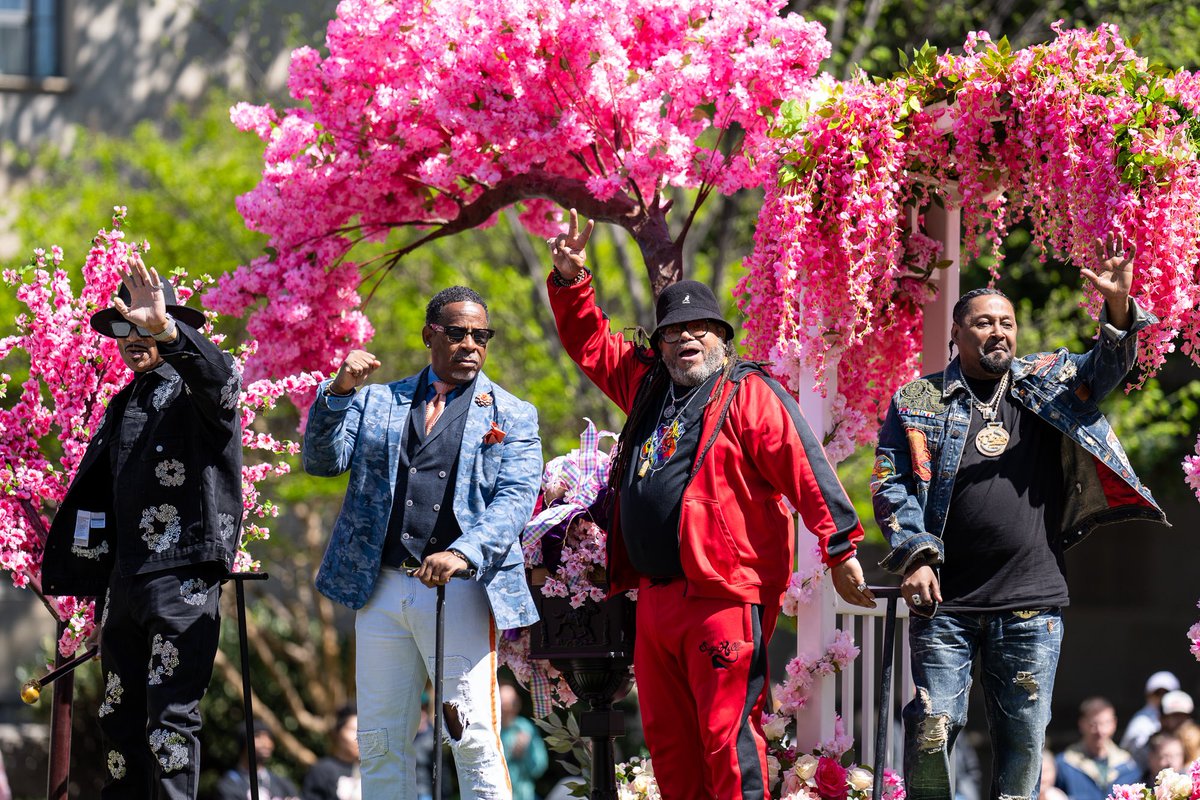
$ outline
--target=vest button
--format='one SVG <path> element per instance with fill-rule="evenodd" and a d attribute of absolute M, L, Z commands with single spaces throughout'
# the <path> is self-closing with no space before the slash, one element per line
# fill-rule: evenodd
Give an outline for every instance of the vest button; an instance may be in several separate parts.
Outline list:
<path fill-rule="evenodd" d="M 409 500 L 406 500 L 406 506 L 409 507 L 413 506 L 413 502 L 411 499 L 407 499 Z"/>
<path fill-rule="evenodd" d="M 446 471 L 439 471 L 439 473 L 438 474 L 440 478 L 445 478 L 447 475 Z"/>
<path fill-rule="evenodd" d="M 411 539 L 411 535 L 407 533 L 403 533 L 401 538 L 406 540 Z"/>
<path fill-rule="evenodd" d="M 435 536 L 430 539 L 430 543 L 435 544 L 439 541 L 438 540 Z"/>
<path fill-rule="evenodd" d="M 164 450 L 163 449 L 162 445 L 158 445 L 154 448 L 156 452 L 161 452 Z"/>
<path fill-rule="evenodd" d="M 433 510 L 436 511 L 440 511 L 440 504 L 434 504 L 433 506 Z"/>
<path fill-rule="evenodd" d="M 410 474 L 416 474 L 417 472 L 417 468 L 413 467 L 411 467 L 409 471 Z"/>

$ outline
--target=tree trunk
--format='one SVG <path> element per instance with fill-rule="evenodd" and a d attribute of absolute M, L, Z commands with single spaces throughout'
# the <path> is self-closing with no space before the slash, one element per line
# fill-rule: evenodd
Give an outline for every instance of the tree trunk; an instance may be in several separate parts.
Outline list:
<path fill-rule="evenodd" d="M 666 209 L 657 204 L 641 215 L 628 227 L 640 249 L 651 284 L 655 300 L 667 286 L 677 282 L 683 278 L 682 244 L 671 239 L 666 219 Z"/>

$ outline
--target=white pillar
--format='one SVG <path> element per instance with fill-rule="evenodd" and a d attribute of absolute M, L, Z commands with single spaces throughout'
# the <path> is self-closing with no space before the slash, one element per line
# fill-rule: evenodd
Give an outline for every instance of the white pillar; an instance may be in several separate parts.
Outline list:
<path fill-rule="evenodd" d="M 825 654 L 836 626 L 835 611 L 836 593 L 827 577 L 816 586 L 811 601 L 799 609 L 797 620 L 797 655 L 805 657 L 809 663 Z M 797 742 L 804 751 L 833 736 L 836 710 L 836 676 L 828 676 L 815 680 L 806 707 L 797 714 Z M 837 390 L 835 363 L 827 367 L 827 396 L 823 397 L 816 391 L 811 375 L 802 375 L 797 399 L 807 422 L 819 439 L 823 440 L 832 428 L 832 402 Z M 820 561 L 812 552 L 816 537 L 805 528 L 802 520 L 798 518 L 797 570 L 807 573 Z"/>
<path fill-rule="evenodd" d="M 941 371 L 948 362 L 948 346 L 953 306 L 960 294 L 960 272 L 961 212 L 957 207 L 948 210 L 931 202 L 925 212 L 925 234 L 943 244 L 942 259 L 952 261 L 951 265 L 942 270 L 935 270 L 929 282 L 938 288 L 937 296 L 926 304 L 923 316 L 924 327 L 921 372 L 925 374 Z"/>

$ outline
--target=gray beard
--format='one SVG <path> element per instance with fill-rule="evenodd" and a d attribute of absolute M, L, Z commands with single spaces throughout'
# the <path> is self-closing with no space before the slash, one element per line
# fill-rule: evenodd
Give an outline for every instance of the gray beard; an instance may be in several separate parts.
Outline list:
<path fill-rule="evenodd" d="M 664 363 L 673 382 L 680 386 L 691 387 L 697 386 L 703 383 L 714 374 L 724 367 L 727 358 L 725 348 L 721 347 L 706 351 L 704 359 L 701 363 L 687 370 L 682 369 L 675 365 Z"/>

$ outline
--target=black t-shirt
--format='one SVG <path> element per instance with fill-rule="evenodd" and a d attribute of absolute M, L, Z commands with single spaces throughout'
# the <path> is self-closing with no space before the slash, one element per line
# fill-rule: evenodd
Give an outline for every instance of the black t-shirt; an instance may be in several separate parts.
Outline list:
<path fill-rule="evenodd" d="M 361 780 L 355 772 L 355 765 L 330 756 L 328 756 L 317 761 L 307 774 L 303 787 L 303 800 L 341 800 L 345 798 L 361 796 Z"/>
<path fill-rule="evenodd" d="M 620 497 L 620 519 L 622 536 L 632 565 L 639 573 L 652 577 L 677 577 L 683 574 L 679 548 L 679 531 L 682 500 L 698 450 L 705 406 L 719 376 L 719 372 L 692 390 L 676 385 L 674 389 L 676 415 L 665 414 L 669 399 L 665 397 L 632 433 L 631 441 L 637 449 L 623 479 Z"/>
<path fill-rule="evenodd" d="M 1066 606 L 1069 602 L 1062 551 L 1056 543 L 1061 529 L 1063 479 L 1061 455 L 1062 433 L 1017 403 L 1006 390 L 999 404 L 997 418 L 1011 437 L 1004 452 L 994 458 L 983 455 L 975 446 L 975 436 L 986 424 L 974 406 L 944 530 L 945 559 L 939 575 L 944 609 L 962 611 L 1001 611 Z M 996 381 L 967 379 L 977 398 L 986 403 L 996 390 Z"/>

